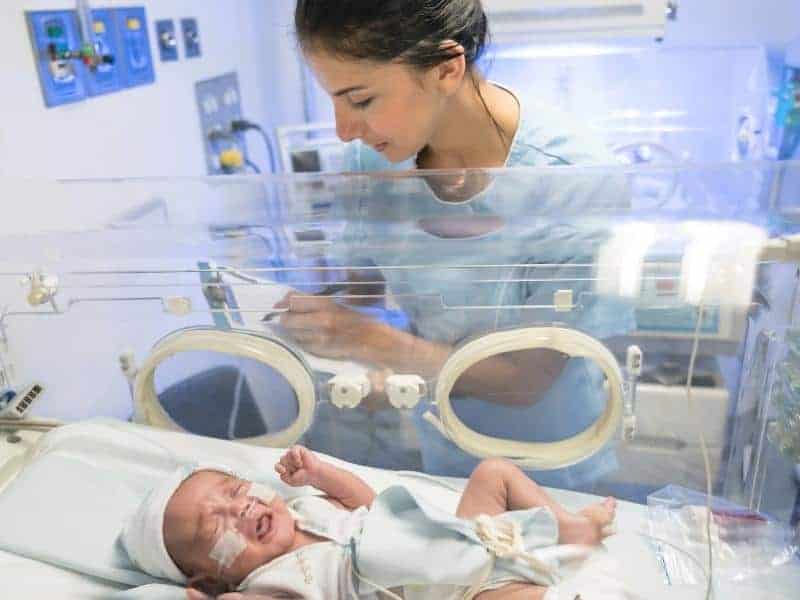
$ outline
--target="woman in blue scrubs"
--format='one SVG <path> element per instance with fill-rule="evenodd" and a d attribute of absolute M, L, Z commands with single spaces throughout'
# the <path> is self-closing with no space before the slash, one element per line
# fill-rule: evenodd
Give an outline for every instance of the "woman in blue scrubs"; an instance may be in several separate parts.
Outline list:
<path fill-rule="evenodd" d="M 295 20 L 301 50 L 320 84 L 333 99 L 338 137 L 351 144 L 351 166 L 355 171 L 470 169 L 613 164 L 614 159 L 601 142 L 557 109 L 524 101 L 510 89 L 483 79 L 476 66 L 487 42 L 488 24 L 480 0 L 297 0 Z M 536 264 L 562 265 L 546 275 L 552 279 L 576 279 L 569 265 L 593 260 L 581 250 L 599 239 L 597 232 L 582 233 L 553 221 L 533 223 L 516 232 L 510 225 L 529 212 L 531 193 L 527 186 L 491 185 L 479 180 L 472 192 L 461 181 L 431 179 L 430 190 L 421 185 L 412 205 L 376 194 L 368 209 L 378 216 L 404 210 L 416 219 L 393 219 L 409 227 L 401 233 L 404 251 L 376 250 L 369 258 L 380 266 L 424 264 L 444 268 L 385 270 L 386 285 L 412 320 L 412 332 L 400 331 L 332 301 L 321 299 L 287 299 L 281 322 L 297 342 L 310 352 L 330 357 L 354 359 L 392 371 L 434 377 L 458 344 L 472 336 L 527 322 L 546 323 L 561 322 L 601 339 L 631 330 L 632 313 L 619 304 L 583 293 L 588 290 L 573 286 L 574 298 L 583 298 L 581 309 L 566 315 L 552 311 L 553 293 L 566 284 L 523 282 L 537 277 Z M 591 363 L 548 350 L 530 350 L 485 360 L 463 375 L 456 388 L 454 405 L 461 421 L 488 435 L 533 441 L 556 441 L 585 430 L 602 412 L 606 402 L 601 373 Z M 576 177 L 550 180 L 536 196 L 555 213 L 605 205 L 616 207 L 626 204 L 626 186 L 610 177 L 594 177 L 575 185 Z M 424 405 L 416 412 L 425 470 L 436 474 L 467 475 L 477 462 L 439 434 L 423 417 Z M 546 485 L 584 489 L 615 467 L 613 452 L 609 449 L 576 466 L 532 475 Z M 480 295 L 485 304 L 538 307 L 515 317 L 511 311 L 465 313 L 430 310 L 424 303 L 426 288 L 443 295 L 447 306 L 464 306 Z M 522 266 L 481 275 L 500 282 L 477 290 L 469 270 L 445 269 L 449 265 L 463 265 L 468 260 L 489 265 L 516 264 Z M 458 233 L 459 223 L 475 224 L 477 215 L 485 230 Z"/>

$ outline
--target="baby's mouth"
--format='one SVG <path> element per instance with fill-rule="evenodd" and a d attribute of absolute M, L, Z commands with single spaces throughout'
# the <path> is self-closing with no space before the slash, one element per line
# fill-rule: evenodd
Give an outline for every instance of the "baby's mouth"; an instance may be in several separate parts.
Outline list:
<path fill-rule="evenodd" d="M 271 529 L 272 524 L 272 520 L 265 512 L 258 520 L 256 530 L 256 535 L 259 541 L 263 541 Z"/>

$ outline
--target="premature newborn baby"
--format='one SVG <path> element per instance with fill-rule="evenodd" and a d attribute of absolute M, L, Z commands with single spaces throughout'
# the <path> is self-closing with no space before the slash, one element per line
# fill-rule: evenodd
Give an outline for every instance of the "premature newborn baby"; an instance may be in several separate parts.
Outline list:
<path fill-rule="evenodd" d="M 295 520 L 284 501 L 268 488 L 219 471 L 203 470 L 195 473 L 182 483 L 167 505 L 164 517 L 164 537 L 165 547 L 179 569 L 191 579 L 217 577 L 234 587 L 251 572 L 276 558 L 311 542 L 303 532 L 296 529 Z"/>
<path fill-rule="evenodd" d="M 317 576 L 311 563 L 293 588 L 289 572 L 276 578 L 283 590 L 312 598 L 331 598 L 330 586 L 357 595 L 360 582 L 369 582 L 369 591 L 430 581 L 431 585 L 467 586 L 479 584 L 479 590 L 495 590 L 516 583 L 541 592 L 558 581 L 558 561 L 534 556 L 533 549 L 565 545 L 595 546 L 605 537 L 614 518 L 615 503 L 612 498 L 576 514 L 566 511 L 514 465 L 500 460 L 486 460 L 474 470 L 455 515 L 439 514 L 401 487 L 390 488 L 376 499 L 376 494 L 359 476 L 321 460 L 306 448 L 292 447 L 274 467 L 284 482 L 292 486 L 312 485 L 327 495 L 323 498 L 301 498 L 288 504 L 269 487 L 247 481 L 222 466 L 180 470 L 150 493 L 123 534 L 124 544 L 133 562 L 148 574 L 215 594 L 237 589 L 254 589 L 241 584 L 254 581 L 253 574 L 284 556 L 297 552 L 303 566 L 301 549 L 316 547 L 308 562 L 327 562 Z M 459 566 L 445 560 L 439 572 L 430 572 L 430 561 L 417 565 L 411 556 L 423 561 L 431 552 L 458 553 Z M 404 523 L 423 515 L 428 529 L 416 526 L 411 534 Z M 509 564 L 487 562 L 489 554 L 509 558 Z M 401 538 L 411 547 L 396 547 Z M 329 542 L 326 553 L 322 542 Z M 331 563 L 342 565 L 331 570 Z"/>

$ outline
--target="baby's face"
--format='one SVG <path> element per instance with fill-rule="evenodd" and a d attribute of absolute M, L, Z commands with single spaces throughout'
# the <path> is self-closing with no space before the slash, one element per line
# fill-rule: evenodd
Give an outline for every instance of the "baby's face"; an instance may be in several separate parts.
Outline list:
<path fill-rule="evenodd" d="M 227 583 L 238 584 L 252 571 L 291 550 L 295 537 L 295 523 L 284 501 L 277 496 L 268 504 L 261 500 L 247 496 L 251 483 L 216 471 L 201 471 L 186 479 L 174 494 L 167 505 L 164 522 L 164 536 L 167 549 L 176 564 L 189 578 L 203 575 L 218 578 Z M 221 570 L 218 562 L 210 556 L 220 540 L 228 531 L 238 533 L 245 547 L 230 566 Z"/>

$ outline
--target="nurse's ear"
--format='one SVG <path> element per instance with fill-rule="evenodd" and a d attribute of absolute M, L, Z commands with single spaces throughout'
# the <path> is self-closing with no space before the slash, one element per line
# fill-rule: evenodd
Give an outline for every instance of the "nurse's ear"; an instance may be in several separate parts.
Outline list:
<path fill-rule="evenodd" d="M 457 92 L 464 80 L 467 70 L 464 46 L 453 41 L 444 41 L 439 47 L 446 52 L 449 57 L 434 67 L 431 74 L 437 88 L 444 96 L 450 96 Z"/>

